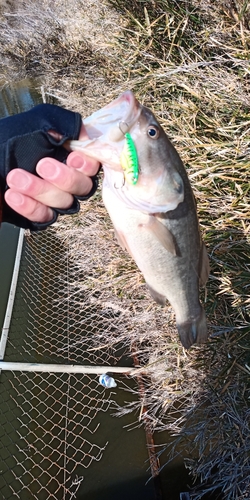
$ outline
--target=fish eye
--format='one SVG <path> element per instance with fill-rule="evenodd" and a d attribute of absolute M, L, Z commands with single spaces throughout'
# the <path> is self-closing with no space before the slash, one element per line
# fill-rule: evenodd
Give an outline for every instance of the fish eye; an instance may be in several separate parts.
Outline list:
<path fill-rule="evenodd" d="M 157 139 L 159 136 L 159 129 L 155 126 L 152 125 L 148 127 L 147 131 L 147 135 L 152 139 Z"/>

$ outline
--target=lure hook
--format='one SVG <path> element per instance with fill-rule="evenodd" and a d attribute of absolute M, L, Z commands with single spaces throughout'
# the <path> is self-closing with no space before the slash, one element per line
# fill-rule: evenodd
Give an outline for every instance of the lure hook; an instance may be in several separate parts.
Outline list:
<path fill-rule="evenodd" d="M 124 135 L 125 136 L 129 129 L 129 125 L 124 121 L 120 121 L 119 124 L 119 128 L 120 130 Z M 127 127 L 126 128 L 126 130 L 123 129 L 123 126 Z"/>

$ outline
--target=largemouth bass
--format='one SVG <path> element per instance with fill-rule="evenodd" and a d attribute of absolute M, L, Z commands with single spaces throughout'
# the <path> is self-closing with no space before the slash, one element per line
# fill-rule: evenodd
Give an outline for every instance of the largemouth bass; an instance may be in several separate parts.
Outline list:
<path fill-rule="evenodd" d="M 153 298 L 162 305 L 169 301 L 174 310 L 180 339 L 184 347 L 188 348 L 194 343 L 200 344 L 206 341 L 208 335 L 205 314 L 199 299 L 199 284 L 205 285 L 209 272 L 209 264 L 205 246 L 201 239 L 195 201 L 185 168 L 178 154 L 151 111 L 138 102 L 132 92 L 127 91 L 117 99 L 83 121 L 89 138 L 87 141 L 70 141 L 70 149 L 81 150 L 100 161 L 104 170 L 103 199 L 114 226 L 118 240 L 122 247 L 127 250 L 136 263 L 143 275 Z M 138 175 L 131 183 L 121 161 L 128 136 L 137 151 Z M 129 158 L 128 164 L 134 159 Z"/>

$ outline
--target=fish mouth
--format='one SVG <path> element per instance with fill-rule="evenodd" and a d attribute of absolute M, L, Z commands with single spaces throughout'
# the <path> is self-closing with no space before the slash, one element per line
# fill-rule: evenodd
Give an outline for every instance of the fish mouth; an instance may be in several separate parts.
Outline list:
<path fill-rule="evenodd" d="M 83 123 L 87 137 L 85 140 L 72 140 L 68 142 L 69 149 L 75 151 L 82 151 L 87 155 L 98 160 L 103 166 L 108 165 L 110 169 L 117 171 L 121 171 L 120 157 L 125 143 L 125 135 L 138 121 L 141 112 L 142 106 L 135 97 L 131 90 L 126 91 L 113 101 L 83 120 Z"/>
<path fill-rule="evenodd" d="M 105 135 L 111 140 L 115 142 L 120 141 L 129 130 L 139 115 L 141 106 L 135 97 L 132 91 L 127 90 L 116 99 L 90 116 L 83 120 L 86 132 L 90 140 L 98 138 Z"/>
<path fill-rule="evenodd" d="M 148 123 L 159 124 L 153 114 L 137 101 L 132 91 L 128 90 L 113 101 L 83 120 L 88 139 L 84 141 L 70 141 L 69 145 L 72 150 L 80 150 L 101 162 L 104 170 L 104 186 L 111 189 L 130 208 L 150 213 L 165 212 L 175 209 L 179 203 L 183 201 L 184 195 L 184 188 L 182 179 L 173 166 L 165 168 L 165 159 L 158 160 L 157 148 L 150 146 L 147 154 L 147 128 Z M 139 178 L 135 185 L 126 181 L 124 174 L 124 169 L 121 164 L 121 156 L 129 131 L 135 144 L 139 162 Z M 152 155 L 156 156 L 156 162 L 160 161 L 160 166 L 152 167 Z M 167 159 L 169 156 L 168 149 L 169 145 L 163 147 L 167 152 Z M 143 167 L 146 162 L 147 168 Z"/>

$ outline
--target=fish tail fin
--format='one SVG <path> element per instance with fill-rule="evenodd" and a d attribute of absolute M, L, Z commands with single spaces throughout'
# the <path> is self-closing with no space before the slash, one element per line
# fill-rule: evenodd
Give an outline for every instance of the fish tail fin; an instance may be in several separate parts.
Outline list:
<path fill-rule="evenodd" d="M 187 349 L 195 343 L 199 345 L 206 342 L 208 335 L 206 317 L 205 312 L 202 307 L 201 310 L 200 315 L 194 319 L 185 322 L 177 325 L 179 336 L 183 346 Z"/>

